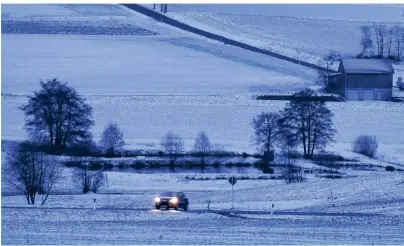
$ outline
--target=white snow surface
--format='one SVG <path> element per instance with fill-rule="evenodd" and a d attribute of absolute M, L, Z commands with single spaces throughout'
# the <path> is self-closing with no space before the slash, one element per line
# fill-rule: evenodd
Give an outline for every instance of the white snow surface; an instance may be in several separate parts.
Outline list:
<path fill-rule="evenodd" d="M 345 56 L 356 56 L 360 51 L 360 33 L 359 26 L 368 25 L 376 21 L 391 24 L 402 23 L 403 17 L 404 5 L 363 5 L 331 4 L 267 4 L 263 5 L 257 4 L 244 5 L 236 4 L 195 5 L 187 4 L 174 4 L 169 7 L 167 15 L 192 26 L 250 44 L 298 59 L 314 63 L 320 63 L 322 56 L 333 50 L 338 52 Z M 144 4 L 150 8 L 151 5 Z"/>

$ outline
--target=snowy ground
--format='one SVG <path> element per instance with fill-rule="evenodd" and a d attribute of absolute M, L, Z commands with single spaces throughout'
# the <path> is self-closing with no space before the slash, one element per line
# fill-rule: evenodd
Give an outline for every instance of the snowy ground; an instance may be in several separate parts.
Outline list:
<path fill-rule="evenodd" d="M 375 21 L 391 24 L 402 23 L 403 19 L 404 5 L 329 5 L 325 4 L 289 5 L 278 4 L 274 5 L 225 5 L 221 4 L 213 5 L 199 5 L 175 4 L 170 6 L 167 15 L 185 23 L 198 27 L 205 30 L 264 48 L 299 59 L 315 63 L 331 50 L 335 50 L 345 56 L 357 55 L 360 50 L 359 42 L 360 38 L 359 26 L 370 24 Z"/>
<path fill-rule="evenodd" d="M 403 226 L 398 217 L 367 217 L 359 220 L 355 217 L 347 218 L 330 218 L 322 217 L 311 220 L 295 218 L 248 219 L 227 217 L 208 213 L 193 213 L 121 211 L 108 210 L 104 211 L 78 210 L 44 210 L 22 209 L 2 209 L 2 244 L 160 244 L 250 244 L 373 244 L 401 244 L 403 240 Z"/>
<path fill-rule="evenodd" d="M 315 72 L 306 68 L 214 42 L 182 32 L 134 13 L 122 7 L 107 5 L 28 5 L 2 5 L 2 18 L 24 26 L 28 22 L 97 25 L 126 25 L 152 31 L 157 35 L 76 35 L 2 34 L 2 140 L 22 140 L 25 136 L 23 113 L 16 108 L 27 102 L 26 96 L 38 89 L 39 80 L 57 77 L 76 87 L 94 109 L 95 126 L 92 131 L 97 140 L 105 124 L 112 120 L 116 121 L 123 130 L 127 148 L 158 149 L 161 136 L 173 129 L 185 140 L 187 151 L 192 146 L 195 135 L 203 129 L 207 132 L 212 142 L 221 144 L 228 150 L 253 153 L 251 118 L 262 111 L 277 111 L 283 108 L 286 102 L 253 100 L 253 96 L 268 93 L 288 93 L 310 86 L 314 86 Z M 288 185 L 282 180 L 239 180 L 235 186 L 235 210 L 269 211 L 274 203 L 276 211 L 333 212 L 363 212 L 381 214 L 373 217 L 288 216 L 246 215 L 241 218 L 205 212 L 208 199 L 213 209 L 229 209 L 231 205 L 231 190 L 227 180 L 188 180 L 184 177 L 191 174 L 144 174 L 108 172 L 109 187 L 100 189 L 103 194 L 80 195 L 79 188 L 71 182 L 71 169 L 65 169 L 63 182 L 56 185 L 56 195 L 51 195 L 46 205 L 38 209 L 26 208 L 24 196 L 2 196 L 2 244 L 258 244 L 284 243 L 333 244 L 365 243 L 398 244 L 403 242 L 404 200 L 402 172 L 340 170 L 346 179 L 324 179 L 308 173 L 306 182 Z M 335 144 L 328 149 L 363 164 L 400 167 L 404 162 L 404 134 L 402 130 L 403 104 L 384 102 L 329 103 L 338 133 Z M 307 49 L 309 56 L 326 48 L 338 49 L 338 39 L 325 45 L 311 42 L 313 34 L 307 29 L 320 21 L 332 26 L 337 22 L 331 20 L 323 21 L 326 14 L 314 18 L 307 9 L 300 13 L 309 20 L 296 22 L 293 18 L 265 15 L 245 15 L 241 18 L 235 7 L 228 13 L 176 11 L 172 5 L 173 16 L 197 20 L 210 20 L 208 24 L 217 29 L 216 23 L 221 23 L 224 31 L 234 29 L 234 34 L 244 40 L 247 36 L 260 42 L 258 37 L 265 38 L 268 30 L 279 30 L 279 34 L 268 47 L 284 44 L 293 49 Z M 161 190 L 184 190 L 190 199 L 190 213 L 153 211 L 153 197 Z M 371 160 L 352 153 L 350 143 L 359 134 L 375 134 L 380 142 L 378 160 Z M 308 34 L 298 39 L 303 46 L 292 46 L 297 44 L 284 30 L 296 25 Z M 398 21 L 396 8 L 390 7 L 391 15 L 376 15 L 384 21 Z M 350 19 L 354 22 L 342 22 L 337 28 L 352 31 L 358 23 L 358 19 Z M 299 160 L 298 165 L 309 168 L 319 168 L 314 164 Z M 214 177 L 229 174 L 193 174 L 198 178 Z M 97 197 L 97 207 L 106 210 L 91 211 L 93 197 Z M 320 42 L 328 43 L 328 34 L 321 32 Z M 10 187 L 5 184 L 2 171 L 2 192 Z M 269 19 L 276 26 L 270 27 L 264 25 Z M 253 27 L 247 27 L 251 21 L 258 24 Z M 108 196 L 104 192 L 123 193 Z M 330 15 L 329 20 L 342 18 Z M 332 29 L 339 35 L 346 33 Z M 95 233 L 93 229 L 109 233 Z M 263 174 L 247 174 L 254 177 Z"/>
<path fill-rule="evenodd" d="M 402 189 L 404 184 L 398 184 L 404 179 L 401 173 L 373 172 L 362 172 L 358 176 L 339 180 L 321 179 L 310 177 L 307 182 L 288 185 L 279 180 L 263 181 L 239 180 L 235 186 L 235 214 L 224 212 L 231 207 L 231 190 L 227 181 L 190 181 L 186 183 L 181 174 L 172 174 L 150 175 L 113 173 L 109 172 L 110 191 L 126 191 L 130 194 L 116 195 L 51 195 L 46 205 L 36 209 L 26 205 L 24 196 L 2 196 L 2 244 L 69 244 L 73 243 L 92 244 L 128 243 L 133 244 L 143 243 L 152 244 L 281 244 L 289 243 L 330 244 L 361 244 L 365 243 L 390 244 L 403 243 L 404 199 Z M 158 211 L 153 209 L 153 199 L 158 190 L 184 190 L 191 202 L 189 212 L 175 211 Z M 211 200 L 211 209 L 218 210 L 226 209 L 220 214 L 210 213 L 206 210 L 207 200 Z M 97 198 L 97 211 L 92 211 L 92 199 Z M 89 228 L 97 228 L 97 231 L 108 231 L 108 233 L 95 233 Z M 274 203 L 274 216 L 269 214 Z M 293 211 L 290 215 L 276 212 Z M 358 216 L 357 213 L 376 214 Z M 338 217 L 330 213 L 342 213 Z M 305 212 L 299 216 L 299 211 Z"/>
<path fill-rule="evenodd" d="M 172 130 L 178 133 L 184 139 L 187 150 L 191 150 L 196 134 L 202 130 L 206 131 L 212 142 L 223 145 L 227 150 L 252 153 L 256 151 L 251 141 L 253 134 L 251 123 L 251 118 L 263 111 L 275 112 L 283 108 L 286 102 L 282 101 L 257 101 L 246 95 L 157 95 L 131 96 L 87 96 L 88 101 L 94 109 L 94 118 L 96 125 L 92 128 L 95 139 L 99 137 L 105 125 L 112 120 L 116 121 L 123 131 L 128 148 L 149 149 L 160 149 L 160 139 L 167 131 Z M 346 102 L 344 103 L 329 103 L 329 107 L 335 115 L 333 119 L 337 131 L 335 147 L 331 146 L 329 150 L 343 153 L 351 150 L 351 143 L 358 136 L 362 134 L 376 135 L 380 144 L 379 154 L 385 159 L 403 163 L 404 135 L 402 128 L 402 119 L 404 115 L 404 108 L 401 103 L 378 102 Z M 3 114 L 2 121 L 2 139 L 23 139 L 25 135 L 23 128 L 24 121 L 23 114 L 17 107 L 27 102 L 24 96 L 8 96 L 2 95 Z"/>

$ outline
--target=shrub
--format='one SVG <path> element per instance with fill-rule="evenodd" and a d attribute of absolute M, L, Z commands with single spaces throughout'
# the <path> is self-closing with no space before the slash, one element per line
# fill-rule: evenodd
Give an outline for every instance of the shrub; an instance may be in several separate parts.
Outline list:
<path fill-rule="evenodd" d="M 269 167 L 265 167 L 264 169 L 263 167 L 263 173 L 266 174 L 273 174 L 274 172 L 274 170 L 273 169 Z"/>
<path fill-rule="evenodd" d="M 357 153 L 362 154 L 371 158 L 373 158 L 376 154 L 378 147 L 378 142 L 375 136 L 365 135 L 361 135 L 356 138 L 353 143 L 353 151 Z"/>
<path fill-rule="evenodd" d="M 224 165 L 229 168 L 230 168 L 234 166 L 235 166 L 235 164 L 231 162 L 229 162 Z"/>
<path fill-rule="evenodd" d="M 214 162 L 213 165 L 214 168 L 219 168 L 220 166 L 221 165 L 217 162 Z"/>
<path fill-rule="evenodd" d="M 136 169 L 141 169 L 146 167 L 146 164 L 140 161 L 136 161 L 129 166 Z"/>
<path fill-rule="evenodd" d="M 104 184 L 104 177 L 103 173 L 99 172 L 95 174 L 94 174 L 92 178 L 91 187 L 92 192 L 97 193 L 100 187 L 102 187 Z"/>
<path fill-rule="evenodd" d="M 118 168 L 125 168 L 126 166 L 124 162 L 119 162 L 118 164 Z"/>
<path fill-rule="evenodd" d="M 386 166 L 385 170 L 386 168 L 386 171 L 392 172 L 395 171 L 395 168 L 392 166 Z"/>
<path fill-rule="evenodd" d="M 264 157 L 260 154 L 254 154 L 253 157 L 256 158 L 261 158 Z"/>
<path fill-rule="evenodd" d="M 324 175 L 323 178 L 335 179 L 339 179 L 344 178 L 340 175 L 330 174 L 326 175 Z"/>
<path fill-rule="evenodd" d="M 97 161 L 93 161 L 89 164 L 91 165 L 91 170 L 97 170 L 102 169 L 102 165 L 101 162 Z"/>
<path fill-rule="evenodd" d="M 330 153 L 322 153 L 324 154 L 319 154 L 313 155 L 312 160 L 315 161 L 344 161 L 345 159 L 341 156 L 336 154 Z"/>
<path fill-rule="evenodd" d="M 77 161 L 68 161 L 64 162 L 64 165 L 67 167 L 79 167 L 81 166 L 81 162 Z"/>
<path fill-rule="evenodd" d="M 282 170 L 281 174 L 286 183 L 303 182 L 304 180 L 303 174 L 304 176 L 303 170 L 301 167 L 290 165 L 286 165 Z"/>
<path fill-rule="evenodd" d="M 112 163 L 108 162 L 103 162 L 103 165 L 104 169 L 112 169 L 114 166 Z"/>
<path fill-rule="evenodd" d="M 247 158 L 249 155 L 245 152 L 243 152 L 242 155 L 243 158 Z"/>

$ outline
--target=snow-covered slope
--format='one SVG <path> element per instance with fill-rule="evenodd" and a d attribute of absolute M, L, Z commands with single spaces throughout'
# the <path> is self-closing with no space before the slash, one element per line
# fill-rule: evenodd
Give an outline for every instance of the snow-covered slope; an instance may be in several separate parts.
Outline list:
<path fill-rule="evenodd" d="M 205 30 L 251 44 L 295 58 L 315 63 L 319 62 L 320 58 L 332 49 L 346 56 L 356 55 L 360 50 L 359 44 L 360 34 L 359 26 L 376 21 L 388 23 L 402 23 L 404 19 L 404 5 L 337 5 L 333 4 L 313 5 L 285 5 L 281 4 L 253 5 L 224 4 L 212 5 L 174 5 L 169 5 L 168 15 L 180 21 Z"/>
<path fill-rule="evenodd" d="M 168 130 L 174 130 L 184 138 L 189 149 L 197 132 L 205 130 L 213 142 L 221 144 L 229 150 L 253 152 L 251 118 L 262 111 L 278 111 L 284 107 L 285 102 L 251 100 L 252 95 L 267 93 L 289 93 L 315 84 L 316 72 L 307 68 L 212 41 L 181 31 L 133 12 L 123 7 L 98 5 L 82 5 L 68 6 L 50 5 L 41 9 L 36 5 L 21 5 L 21 12 L 18 6 L 3 8 L 2 16 L 11 21 L 22 20 L 29 23 L 43 19 L 48 23 L 56 25 L 73 23 L 78 26 L 87 22 L 102 24 L 112 19 L 107 26 L 121 25 L 136 26 L 156 33 L 156 35 L 141 36 L 134 34 L 101 35 L 35 34 L 2 34 L 2 139 L 21 139 L 25 137 L 23 113 L 17 107 L 27 102 L 26 96 L 39 88 L 39 80 L 57 77 L 76 87 L 79 93 L 85 95 L 94 110 L 95 125 L 93 129 L 94 138 L 98 138 L 108 121 L 116 121 L 122 129 L 129 148 L 159 148 L 160 139 Z M 346 148 L 360 134 L 373 134 L 377 136 L 384 150 L 389 150 L 392 144 L 397 152 L 404 143 L 404 136 L 401 131 L 404 112 L 401 104 L 384 102 L 350 102 L 329 104 L 335 115 L 334 120 L 338 133 L 336 140 Z M 214 14 L 205 12 L 195 12 L 194 16 L 202 16 Z M 303 36 L 297 44 L 305 44 Z M 400 156 L 393 158 L 399 160 Z"/>

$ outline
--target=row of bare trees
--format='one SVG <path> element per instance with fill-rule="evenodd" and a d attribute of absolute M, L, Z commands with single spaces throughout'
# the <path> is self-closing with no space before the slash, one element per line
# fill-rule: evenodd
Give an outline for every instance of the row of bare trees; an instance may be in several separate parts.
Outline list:
<path fill-rule="evenodd" d="M 160 12 L 167 13 L 168 5 L 169 4 L 160 4 Z M 156 4 L 153 4 L 153 9 L 156 9 Z"/>
<path fill-rule="evenodd" d="M 362 50 L 359 56 L 362 57 L 376 57 L 380 58 L 387 57 L 392 58 L 396 61 L 402 61 L 403 57 L 404 49 L 404 25 L 387 25 L 379 23 L 374 23 L 371 25 L 364 25 L 360 27 L 361 34 L 362 34 L 360 42 Z"/>
<path fill-rule="evenodd" d="M 202 131 L 197 134 L 192 150 L 193 154 L 199 156 L 201 163 L 205 163 L 205 158 L 210 155 L 218 155 L 224 152 L 223 148 L 217 144 L 213 144 L 205 131 Z M 170 131 L 161 139 L 161 145 L 168 156 L 169 156 L 171 164 L 174 164 L 178 156 L 184 155 L 184 143 L 182 138 L 178 135 Z"/>

